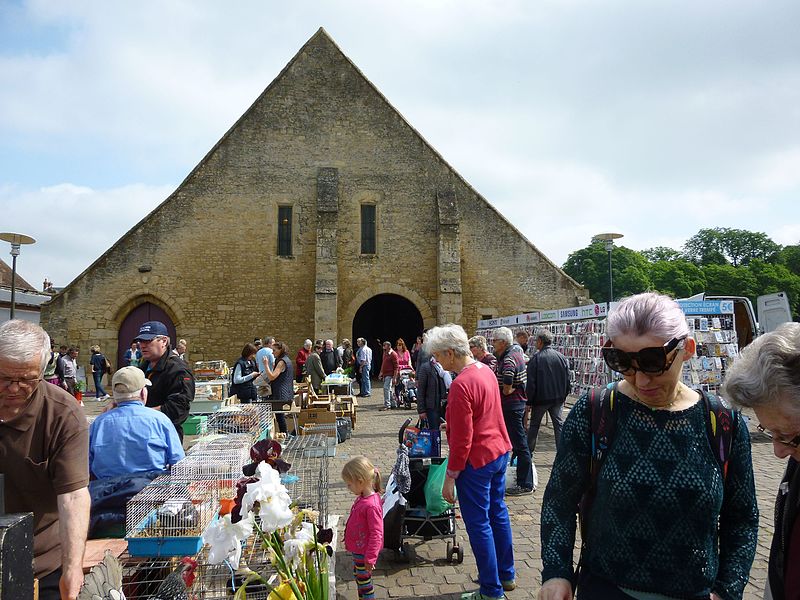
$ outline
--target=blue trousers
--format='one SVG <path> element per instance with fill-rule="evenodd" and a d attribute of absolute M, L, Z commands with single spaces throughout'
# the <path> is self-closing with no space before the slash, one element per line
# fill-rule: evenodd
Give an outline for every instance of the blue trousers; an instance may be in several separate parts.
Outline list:
<path fill-rule="evenodd" d="M 102 385 L 102 381 L 103 373 L 96 371 L 92 373 L 95 387 L 96 391 L 96 398 L 100 398 L 106 395 L 106 391 L 104 389 Z"/>
<path fill-rule="evenodd" d="M 523 420 L 525 409 L 524 403 L 519 403 L 519 407 L 503 407 L 503 415 L 508 434 L 512 445 L 513 451 L 517 459 L 517 479 L 516 484 L 520 487 L 531 489 L 533 488 L 533 477 L 531 453 L 528 447 L 527 434 L 523 425 Z"/>
<path fill-rule="evenodd" d="M 502 597 L 504 593 L 501 582 L 515 580 L 512 533 L 508 511 L 505 501 L 505 473 L 509 458 L 508 454 L 503 454 L 492 462 L 476 470 L 468 463 L 456 480 L 458 499 L 463 519 L 477 564 L 481 594 L 492 597 Z"/>
<path fill-rule="evenodd" d="M 371 395 L 370 363 L 368 363 L 362 366 L 360 385 L 360 393 L 363 395 Z"/>
<path fill-rule="evenodd" d="M 393 384 L 393 376 L 387 376 L 383 378 L 383 385 L 384 407 L 387 408 L 397 408 L 397 403 L 394 395 Z"/>

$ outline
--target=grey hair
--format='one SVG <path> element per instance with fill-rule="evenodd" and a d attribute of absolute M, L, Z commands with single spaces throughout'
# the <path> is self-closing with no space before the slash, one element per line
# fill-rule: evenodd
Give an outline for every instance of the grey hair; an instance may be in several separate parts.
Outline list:
<path fill-rule="evenodd" d="M 19 363 L 24 363 L 39 358 L 41 359 L 40 372 L 43 372 L 49 359 L 50 351 L 50 337 L 38 324 L 19 319 L 13 319 L 0 324 L 0 357 Z"/>
<path fill-rule="evenodd" d="M 553 340 L 553 336 L 552 332 L 548 329 L 544 328 L 538 328 L 535 333 L 537 341 L 541 341 L 543 346 L 547 346 L 551 344 Z"/>
<path fill-rule="evenodd" d="M 474 346 L 479 348 L 483 350 L 484 352 L 488 351 L 488 346 L 487 341 L 485 337 L 481 335 L 477 335 L 469 339 L 469 343 L 470 347 Z"/>
<path fill-rule="evenodd" d="M 365 338 L 361 337 L 358 337 L 356 341 L 357 344 L 366 345 L 366 341 Z"/>
<path fill-rule="evenodd" d="M 499 340 L 504 341 L 510 346 L 513 342 L 513 338 L 512 331 L 507 327 L 499 327 L 494 331 L 493 338 L 495 340 Z"/>
<path fill-rule="evenodd" d="M 452 350 L 456 356 L 471 356 L 469 345 L 468 337 L 464 329 L 460 325 L 449 323 L 442 326 L 434 327 L 427 332 L 427 338 L 424 344 L 424 351 L 430 355 L 448 350 Z"/>
<path fill-rule="evenodd" d="M 644 336 L 649 335 L 656 337 L 665 341 L 690 335 L 690 331 L 684 314 L 677 302 L 668 296 L 651 292 L 647 292 L 628 297 L 621 301 L 619 305 L 609 313 L 607 321 L 607 329 L 608 337 L 612 339 L 620 335 Z"/>
<path fill-rule="evenodd" d="M 272 336 L 263 336 L 262 339 L 262 345 L 266 346 L 270 346 L 275 342 L 275 338 Z"/>
<path fill-rule="evenodd" d="M 758 337 L 744 349 L 726 374 L 725 382 L 721 390 L 721 395 L 738 406 L 753 408 L 777 403 L 783 399 L 795 413 L 800 413 L 800 323 L 785 323 L 772 332 Z"/>
<path fill-rule="evenodd" d="M 312 340 L 308 339 L 307 338 L 304 342 L 303 347 L 307 349 L 308 349 L 313 346 L 313 344 Z"/>

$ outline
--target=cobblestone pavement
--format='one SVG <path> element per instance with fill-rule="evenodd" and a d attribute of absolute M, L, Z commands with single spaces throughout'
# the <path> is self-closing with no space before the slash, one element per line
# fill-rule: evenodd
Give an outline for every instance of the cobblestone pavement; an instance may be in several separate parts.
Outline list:
<path fill-rule="evenodd" d="M 432 598 L 457 600 L 462 592 L 475 590 L 478 586 L 472 581 L 478 574 L 462 521 L 457 522 L 458 533 L 463 538 L 464 560 L 462 564 L 451 564 L 446 559 L 446 540 L 425 541 L 410 540 L 413 550 L 409 564 L 398 562 L 392 551 L 383 550 L 373 575 L 376 598 Z M 396 459 L 397 433 L 406 418 L 416 413 L 407 410 L 379 411 L 382 404 L 381 390 L 376 390 L 371 398 L 361 400 L 358 416 L 358 426 L 350 440 L 338 445 L 336 457 L 329 459 L 329 505 L 331 514 L 341 514 L 339 540 L 343 540 L 343 529 L 353 498 L 340 478 L 341 468 L 350 457 L 360 454 L 368 456 L 386 477 L 391 470 Z M 535 459 L 540 486 L 532 496 L 507 497 L 513 530 L 518 589 L 507 594 L 509 600 L 535 598 L 541 583 L 541 570 L 539 528 L 541 501 L 555 453 L 552 427 L 543 425 L 540 431 Z M 773 528 L 772 522 L 774 497 L 786 463 L 774 457 L 769 439 L 757 432 L 751 420 L 752 449 L 760 517 L 759 541 L 750 581 L 743 596 L 748 600 L 762 597 L 767 574 L 767 563 Z M 337 591 L 339 599 L 355 600 L 357 596 L 350 559 L 340 543 L 337 555 Z"/>

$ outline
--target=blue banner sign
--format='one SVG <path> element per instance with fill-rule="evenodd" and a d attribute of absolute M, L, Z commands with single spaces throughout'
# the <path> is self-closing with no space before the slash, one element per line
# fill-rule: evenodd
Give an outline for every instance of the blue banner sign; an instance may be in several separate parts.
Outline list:
<path fill-rule="evenodd" d="M 684 300 L 679 300 L 678 303 L 685 314 L 692 315 L 734 314 L 734 304 L 733 300 L 694 301 Z"/>

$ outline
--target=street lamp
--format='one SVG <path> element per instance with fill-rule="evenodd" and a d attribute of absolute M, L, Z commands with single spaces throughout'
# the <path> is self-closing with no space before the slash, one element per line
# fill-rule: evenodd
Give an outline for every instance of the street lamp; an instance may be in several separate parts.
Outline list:
<path fill-rule="evenodd" d="M 27 235 L 7 232 L 4 232 L 0 234 L 0 240 L 11 243 L 12 267 L 11 290 L 10 313 L 10 319 L 14 319 L 15 315 L 15 297 L 16 275 L 16 265 L 17 257 L 20 253 L 20 246 L 35 243 L 35 239 Z"/>
<path fill-rule="evenodd" d="M 602 233 L 594 236 L 593 240 L 599 240 L 604 241 L 606 250 L 608 253 L 609 277 L 609 294 L 608 299 L 609 307 L 610 309 L 610 304 L 613 299 L 613 285 L 612 262 L 612 251 L 614 247 L 614 240 L 623 237 L 623 234 L 615 233 Z"/>

